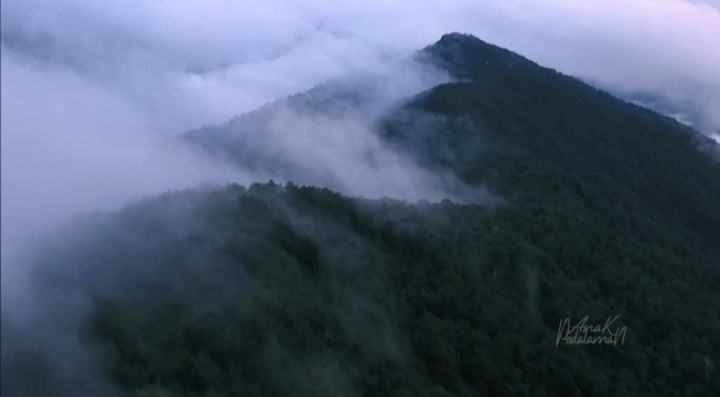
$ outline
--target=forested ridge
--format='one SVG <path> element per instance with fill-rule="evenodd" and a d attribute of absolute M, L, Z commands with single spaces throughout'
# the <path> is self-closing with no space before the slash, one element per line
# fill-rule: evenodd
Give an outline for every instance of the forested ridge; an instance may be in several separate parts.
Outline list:
<path fill-rule="evenodd" d="M 713 157 L 718 147 L 686 127 L 471 36 L 450 33 L 417 55 L 448 70 L 457 79 L 408 99 L 378 120 L 376 130 L 388 145 L 411 156 L 428 169 L 452 173 L 469 186 L 485 186 L 503 199 L 499 204 L 356 199 L 319 187 L 269 183 L 175 192 L 137 202 L 116 213 L 89 215 L 70 225 L 35 258 L 42 275 L 35 280 L 49 301 L 68 293 L 82 295 L 90 304 L 79 335 L 96 352 L 102 374 L 126 396 L 720 396 L 720 189 L 720 165 Z M 83 387 L 53 373 L 53 362 L 43 350 L 29 346 L 2 357 L 11 382 L 3 381 L 3 395 L 65 396 Z M 616 344 L 569 345 L 558 340 L 558 327 L 565 318 L 574 324 L 586 316 L 593 326 L 618 315 L 613 327 L 626 327 L 625 338 Z"/>

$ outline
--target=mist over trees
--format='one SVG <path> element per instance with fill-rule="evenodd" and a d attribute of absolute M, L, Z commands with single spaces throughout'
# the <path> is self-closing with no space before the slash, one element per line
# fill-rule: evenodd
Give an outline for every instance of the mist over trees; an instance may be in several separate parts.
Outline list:
<path fill-rule="evenodd" d="M 435 200 L 366 199 L 296 182 L 221 186 L 209 189 L 176 191 L 130 204 L 118 212 L 87 215 L 63 227 L 32 255 L 34 296 L 27 308 L 34 318 L 2 322 L 3 396 L 64 396 L 68 395 L 171 396 L 581 396 L 710 396 L 720 392 L 717 364 L 720 360 L 720 164 L 711 157 L 714 143 L 700 139 L 694 130 L 470 36 L 451 33 L 416 56 L 448 71 L 453 80 L 400 100 L 362 131 L 373 133 L 388 152 L 412 160 L 413 169 L 451 181 L 455 191 L 442 184 Z M 623 343 L 573 346 L 558 343 L 558 326 L 565 318 L 576 322 L 587 315 L 593 325 L 619 315 L 615 325 L 627 329 Z M 232 144 L 231 134 L 248 126 L 242 117 L 231 124 L 191 134 L 205 151 Z M 260 168 L 287 164 L 265 152 Z M 227 152 L 246 165 L 244 148 L 226 147 Z"/>

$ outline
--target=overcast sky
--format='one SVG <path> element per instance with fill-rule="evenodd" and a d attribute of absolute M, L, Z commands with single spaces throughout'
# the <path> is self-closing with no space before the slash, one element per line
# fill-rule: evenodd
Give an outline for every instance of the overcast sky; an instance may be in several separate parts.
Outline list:
<path fill-rule="evenodd" d="M 47 208 L 83 208 L 102 202 L 121 191 L 150 192 L 150 186 L 162 189 L 209 179 L 221 180 L 230 176 L 183 158 L 184 169 L 178 169 L 178 157 L 157 155 L 151 143 L 206 124 L 219 123 L 271 101 L 308 88 L 327 79 L 356 70 L 373 70 L 438 40 L 443 33 L 455 31 L 471 33 L 487 41 L 510 49 L 543 64 L 615 90 L 651 92 L 695 106 L 710 126 L 720 129 L 720 0 L 448 0 L 432 2 L 369 0 L 364 1 L 230 0 L 2 0 L 2 151 L 3 227 L 9 219 L 48 218 Z M 69 207 L 56 203 L 75 203 Z"/>
<path fill-rule="evenodd" d="M 207 123 L 217 123 L 274 99 L 305 89 L 327 78 L 350 70 L 374 67 L 379 59 L 405 54 L 436 41 L 443 33 L 454 31 L 466 32 L 520 53 L 547 66 L 615 88 L 658 92 L 678 100 L 695 101 L 720 126 L 720 87 L 720 0 L 691 1 L 687 0 L 460 0 L 422 2 L 371 0 L 359 2 L 345 0 L 327 1 L 265 0 L 261 1 L 201 0 L 129 0 L 118 2 L 83 0 L 3 0 L 2 5 L 3 66 L 10 61 L 25 68 L 42 67 L 41 74 L 63 68 L 66 75 L 80 75 L 79 85 L 100 85 L 108 96 L 118 96 L 139 108 L 142 118 L 156 129 L 175 132 Z M 14 92 L 7 95 L 28 95 Z"/>

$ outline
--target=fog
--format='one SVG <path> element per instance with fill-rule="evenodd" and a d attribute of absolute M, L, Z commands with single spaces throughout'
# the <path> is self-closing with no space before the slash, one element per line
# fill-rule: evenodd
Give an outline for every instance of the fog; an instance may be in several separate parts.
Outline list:
<path fill-rule="evenodd" d="M 194 156 L 178 145 L 165 144 L 154 131 L 154 121 L 136 105 L 105 87 L 84 81 L 70 69 L 46 69 L 3 50 L 2 59 L 2 235 L 3 307 L 11 305 L 20 281 L 20 270 L 13 259 L 21 244 L 58 225 L 79 211 L 115 209 L 126 201 L 147 194 L 156 194 L 205 182 L 248 181 L 241 173 Z"/>
<path fill-rule="evenodd" d="M 50 330 L 39 330 L 63 316 L 45 318 L 43 324 L 23 310 L 30 306 L 22 245 L 62 224 L 80 211 L 114 210 L 131 200 L 208 183 L 290 180 L 329 187 L 354 196 L 439 200 L 448 195 L 492 200 L 485 192 L 464 192 L 455 179 L 427 171 L 407 157 L 386 147 L 373 132 L 372 120 L 407 97 L 449 79 L 439 71 L 402 63 L 412 52 L 438 40 L 442 34 L 453 31 L 466 32 L 614 92 L 656 96 L 693 110 L 695 126 L 720 142 L 720 2 L 707 0 L 590 0 L 570 2 L 562 0 L 456 0 L 433 4 L 372 0 L 360 3 L 343 0 L 330 3 L 271 0 L 261 2 L 178 0 L 108 2 L 81 0 L 4 0 L 1 14 L 2 244 L 2 316 L 12 315 L 20 333 L 36 328 L 31 340 L 50 340 Z M 225 162 L 193 151 L 174 139 L 187 130 L 218 124 L 331 79 L 369 74 L 386 77 L 367 95 L 363 114 L 313 115 L 276 103 L 261 134 L 253 134 L 242 117 L 221 126 L 249 152 L 261 153 L 268 166 L 261 169 Z M 80 296 L 49 296 L 43 302 L 55 301 L 50 312 L 75 314 L 57 323 L 52 333 L 61 337 L 56 357 L 68 357 L 67 368 L 92 368 L 91 359 L 72 336 L 86 303 Z M 87 387 L 97 394 L 107 393 L 100 384 Z M 90 372 L 81 379 L 96 379 Z"/>
<path fill-rule="evenodd" d="M 381 60 L 398 57 L 431 43 L 449 31 L 467 32 L 520 53 L 547 65 L 616 90 L 648 92 L 695 104 L 717 127 L 718 89 L 720 82 L 720 8 L 717 1 L 655 0 L 590 0 L 571 2 L 557 0 L 477 1 L 458 0 L 419 7 L 412 3 L 371 1 L 358 4 L 343 0 L 329 4 L 275 0 L 262 2 L 194 1 L 130 1 L 118 4 L 96 1 L 60 0 L 7 0 L 2 5 L 2 45 L 27 54 L 46 65 L 66 65 L 87 79 L 101 82 L 145 109 L 170 130 L 178 131 L 208 123 L 216 123 L 255 108 L 271 100 L 306 89 L 323 80 L 354 70 L 372 69 Z"/>
<path fill-rule="evenodd" d="M 185 130 L 222 122 L 272 101 L 312 87 L 328 79 L 359 72 L 375 72 L 452 31 L 467 32 L 619 93 L 647 93 L 691 106 L 701 120 L 696 123 L 714 139 L 720 129 L 720 6 L 717 1 L 653 0 L 594 0 L 571 2 L 557 0 L 475 1 L 458 0 L 420 7 L 412 3 L 371 1 L 358 4 L 343 0 L 329 4 L 275 0 L 262 2 L 192 1 L 129 1 L 121 3 L 71 0 L 7 0 L 2 3 L 2 216 L 4 256 L 14 241 L 83 209 L 115 208 L 127 199 L 204 182 L 247 181 L 268 175 L 246 175 L 200 159 L 179 148 L 169 149 L 165 143 Z M 416 172 L 397 168 L 400 160 L 391 160 L 397 176 Z M 374 176 L 363 170 L 357 181 L 371 181 Z M 318 148 L 317 143 L 304 141 L 303 146 Z M 308 167 L 335 167 L 321 162 Z M 363 194 L 362 187 L 352 193 Z"/>
<path fill-rule="evenodd" d="M 717 1 L 641 0 L 630 2 L 616 0 L 569 2 L 556 0 L 484 1 L 454 1 L 420 7 L 404 2 L 335 2 L 331 5 L 308 2 L 153 1 L 108 2 L 68 0 L 9 0 L 2 2 L 3 219 L 4 243 L 22 228 L 11 223 L 31 225 L 82 209 L 115 206 L 130 197 L 203 181 L 240 180 L 244 178 L 177 153 L 168 153 L 154 144 L 187 130 L 224 121 L 275 100 L 309 88 L 330 78 L 360 72 L 374 72 L 453 31 L 463 31 L 518 52 L 544 64 L 618 92 L 648 93 L 693 106 L 702 119 L 698 123 L 711 137 L 720 127 L 720 54 L 720 8 Z"/>
<path fill-rule="evenodd" d="M 359 106 L 335 107 L 325 115 L 282 101 L 220 127 L 237 145 L 266 160 L 261 168 L 234 163 L 190 147 L 176 137 L 181 131 L 148 101 L 140 100 L 114 85 L 104 83 L 69 63 L 43 64 L 31 55 L 3 47 L 2 87 L 3 170 L 2 313 L 10 340 L 2 343 L 3 356 L 13 361 L 24 347 L 42 348 L 42 360 L 59 383 L 53 385 L 59 394 L 68 390 L 85 395 L 113 395 L 112 389 L 93 368 L 99 369 L 92 350 L 84 345 L 77 333 L 93 302 L 90 292 L 37 287 L 36 265 L 46 274 L 54 268 L 61 267 L 70 275 L 78 267 L 92 267 L 96 273 L 89 285 L 103 296 L 137 295 L 137 286 L 154 279 L 151 274 L 184 274 L 176 269 L 163 271 L 140 253 L 132 263 L 114 263 L 110 257 L 89 265 L 89 257 L 78 256 L 75 263 L 46 253 L 45 236 L 80 212 L 115 210 L 144 196 L 211 183 L 287 180 L 329 187 L 350 195 L 440 200 L 448 189 L 457 189 L 456 181 L 448 176 L 429 174 L 406 157 L 385 148 L 373 131 L 373 121 L 405 98 L 448 80 L 448 76 L 437 70 L 407 61 L 378 60 L 360 74 L 348 68 L 345 75 L 351 76 L 315 90 L 313 95 L 360 94 Z M 204 286 L 217 295 L 228 283 L 230 273 L 221 260 L 202 252 L 193 252 L 196 262 L 203 263 L 202 276 L 213 278 Z M 66 227 L 50 240 L 50 246 L 66 245 L 74 250 L 94 243 L 87 230 L 75 237 L 76 229 Z M 118 241 L 136 241 L 132 247 L 139 252 L 164 250 L 155 246 L 160 240 L 140 243 L 131 231 L 109 225 L 100 232 Z M 176 211 L 164 224 L 171 229 L 190 221 Z M 2 362 L 10 379 L 23 369 L 22 364 Z M 4 391 L 25 387 L 11 382 L 2 386 Z M 160 294 L 156 283 L 149 288 Z M 165 284 L 176 282 L 169 275 Z M 207 295 L 197 302 L 209 302 Z M 179 241 L 188 236 L 174 236 Z"/>

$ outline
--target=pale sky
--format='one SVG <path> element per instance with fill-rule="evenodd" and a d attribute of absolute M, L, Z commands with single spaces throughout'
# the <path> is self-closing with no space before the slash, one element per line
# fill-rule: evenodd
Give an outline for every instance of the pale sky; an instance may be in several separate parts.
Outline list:
<path fill-rule="evenodd" d="M 63 69 L 65 74 L 77 74 L 86 85 L 98 85 L 132 103 L 155 128 L 174 132 L 208 123 L 216 123 L 349 70 L 372 68 L 379 60 L 408 53 L 436 41 L 443 33 L 454 31 L 470 33 L 489 42 L 509 48 L 540 63 L 615 89 L 657 92 L 676 100 L 694 102 L 719 127 L 720 121 L 720 1 L 656 0 L 456 0 L 431 2 L 371 0 L 360 2 L 346 0 L 326 1 L 268 0 L 259 1 L 203 0 L 128 0 L 120 2 L 92 0 L 3 0 L 2 5 L 3 66 L 7 61 L 49 74 Z"/>

